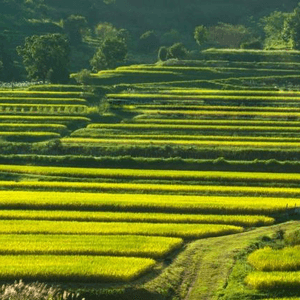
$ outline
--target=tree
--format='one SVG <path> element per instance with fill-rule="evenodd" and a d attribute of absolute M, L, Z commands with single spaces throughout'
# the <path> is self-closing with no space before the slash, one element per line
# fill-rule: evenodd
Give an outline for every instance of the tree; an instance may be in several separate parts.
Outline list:
<path fill-rule="evenodd" d="M 104 23 L 100 23 L 96 26 L 95 31 L 95 33 L 97 37 L 100 41 L 103 41 L 109 38 L 116 38 L 118 34 L 118 29 L 113 26 L 113 24 L 105 22 Z"/>
<path fill-rule="evenodd" d="M 168 57 L 168 52 L 169 52 L 167 47 L 163 46 L 161 47 L 160 48 L 158 54 L 158 59 L 161 61 L 166 61 Z"/>
<path fill-rule="evenodd" d="M 111 69 L 116 67 L 124 62 L 126 58 L 128 50 L 127 49 L 127 45 L 125 41 L 120 39 L 114 38 L 110 39 L 106 39 L 99 48 L 90 62 L 92 67 L 94 71 L 98 71 L 104 69 Z"/>
<path fill-rule="evenodd" d="M 70 15 L 67 19 L 63 21 L 63 27 L 70 39 L 70 42 L 73 44 L 81 43 L 82 41 L 82 35 L 84 31 L 87 27 L 87 21 L 85 17 L 78 15 Z"/>
<path fill-rule="evenodd" d="M 208 40 L 208 31 L 206 27 L 202 25 L 195 27 L 194 36 L 194 38 L 199 46 L 200 46 Z"/>
<path fill-rule="evenodd" d="M 175 43 L 175 44 L 170 47 L 169 47 L 168 51 L 169 55 L 169 58 L 185 59 L 188 53 L 187 49 L 186 49 L 182 43 Z"/>
<path fill-rule="evenodd" d="M 20 76 L 19 75 L 14 64 L 9 48 L 7 39 L 4 34 L 0 34 L 0 65 L 2 65 L 2 70 L 0 70 L 0 80 L 5 81 L 11 81 L 16 79 Z"/>
<path fill-rule="evenodd" d="M 158 37 L 154 31 L 148 31 L 146 32 L 140 36 L 139 45 L 140 50 L 144 52 L 149 52 L 147 53 L 154 51 L 159 47 L 160 41 Z"/>
<path fill-rule="evenodd" d="M 300 3 L 299 3 L 292 13 L 287 15 L 284 20 L 284 23 L 282 32 L 282 36 L 284 40 L 285 41 L 290 45 L 292 49 L 296 49 L 299 50 L 300 48 Z"/>
<path fill-rule="evenodd" d="M 284 40 L 283 35 L 283 30 L 287 14 L 280 11 L 274 11 L 268 16 L 262 18 L 260 22 L 262 24 L 264 32 L 265 32 L 265 39 L 264 44 L 266 49 L 275 48 L 282 48 L 287 46 L 287 42 Z"/>
<path fill-rule="evenodd" d="M 17 49 L 18 54 L 22 56 L 24 65 L 28 73 L 28 77 L 33 80 L 42 80 L 44 83 L 47 79 L 54 83 L 66 83 L 69 79 L 69 70 L 68 70 L 70 59 L 70 47 L 69 42 L 66 36 L 59 34 L 49 34 L 40 36 L 34 35 L 25 39 L 25 43 L 23 47 L 19 46 Z"/>

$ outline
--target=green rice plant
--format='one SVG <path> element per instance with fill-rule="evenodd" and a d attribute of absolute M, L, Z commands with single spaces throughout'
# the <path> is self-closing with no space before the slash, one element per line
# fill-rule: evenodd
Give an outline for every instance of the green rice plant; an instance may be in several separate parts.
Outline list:
<path fill-rule="evenodd" d="M 12 97 L 0 97 L 0 105 L 7 104 L 51 104 L 55 105 L 60 104 L 68 105 L 73 104 L 86 104 L 87 102 L 86 100 L 77 98 L 38 98 L 20 97 L 16 98 Z"/>
<path fill-rule="evenodd" d="M 275 250 L 269 247 L 262 249 L 257 250 L 248 256 L 248 263 L 253 266 L 256 270 L 263 271 L 295 271 L 300 270 L 300 247 L 287 247 L 283 249 L 279 250 Z"/>
<path fill-rule="evenodd" d="M 0 115 L 0 123 L 7 122 L 16 122 L 20 123 L 31 122 L 55 123 L 64 124 L 71 122 L 88 122 L 92 121 L 89 118 L 80 116 L 40 116 L 30 115 L 32 116 L 26 115 Z"/>
<path fill-rule="evenodd" d="M 5 255 L 0 257 L 0 279 L 5 281 L 17 278 L 22 278 L 26 280 L 53 281 L 76 282 L 98 282 L 131 281 L 152 268 L 155 264 L 154 259 L 144 258 L 122 257 L 98 256 L 81 256 L 37 255 Z"/>
<path fill-rule="evenodd" d="M 267 112 L 255 111 L 217 111 L 203 110 L 199 111 L 179 110 L 158 110 L 152 109 L 154 110 L 146 109 L 136 109 L 135 112 L 152 115 L 150 114 L 157 114 L 165 116 L 166 115 L 175 115 L 200 116 L 198 115 L 205 116 L 214 116 L 212 117 L 221 116 L 237 116 L 241 117 L 252 116 L 256 116 L 268 118 L 285 118 L 289 117 L 298 118 L 300 117 L 300 113 L 288 112 L 271 112 L 265 111 Z"/>
<path fill-rule="evenodd" d="M 300 300 L 300 298 L 269 298 L 267 299 L 261 299 L 264 300 Z"/>
<path fill-rule="evenodd" d="M 0 97 L 49 97 L 63 98 L 74 97 L 80 97 L 82 96 L 82 92 L 74 92 L 70 91 L 66 92 L 56 91 L 44 91 L 24 90 L 13 90 L 15 91 L 9 90 L 10 91 L 4 90 L 0 90 Z"/>
<path fill-rule="evenodd" d="M 236 127 L 243 126 L 258 126 L 260 127 L 267 126 L 271 128 L 272 126 L 277 127 L 296 127 L 296 128 L 300 126 L 300 121 L 291 121 L 271 120 L 273 121 L 267 120 L 235 120 L 221 119 L 213 120 L 191 119 L 163 119 L 159 118 L 155 119 L 141 118 L 134 118 L 134 122 L 140 124 L 140 123 L 153 124 L 177 125 L 200 126 L 229 126 L 227 127 L 236 126 Z"/>
<path fill-rule="evenodd" d="M 251 196 L 280 197 L 289 197 L 300 198 L 300 188 L 278 187 L 238 186 L 223 186 L 211 184 L 212 185 L 200 185 L 166 184 L 136 183 L 129 183 L 91 182 L 39 181 L 0 181 L 0 189 L 21 190 L 40 190 L 59 191 L 102 192 L 124 193 L 145 194 L 165 194 L 186 195 L 190 194 L 195 195 L 206 195 Z"/>
<path fill-rule="evenodd" d="M 246 284 L 253 288 L 261 290 L 273 290 L 271 289 L 281 290 L 298 289 L 300 284 L 300 271 L 296 272 L 254 272 L 249 274 L 245 279 Z"/>
<path fill-rule="evenodd" d="M 17 131 L 15 132 L 0 132 L 0 137 L 5 139 L 6 141 L 15 142 L 17 141 L 22 142 L 34 142 L 42 140 L 59 138 L 61 137 L 59 133 L 51 132 L 34 132 L 30 131 L 30 132 Z"/>
<path fill-rule="evenodd" d="M 24 124 L 20 123 L 0 123 L 0 131 L 4 132 L 5 131 L 31 131 L 39 131 L 50 132 L 48 131 L 54 132 L 52 131 L 58 132 L 62 132 L 66 130 L 68 128 L 64 125 L 55 124 L 51 124 L 35 123 L 36 124 L 28 123 Z"/>
<path fill-rule="evenodd" d="M 31 113 L 48 114 L 73 114 L 75 110 L 76 114 L 86 114 L 87 110 L 87 106 L 83 105 L 63 105 L 43 104 L 0 104 L 0 113 L 16 114 L 18 113 L 33 114 Z"/>
<path fill-rule="evenodd" d="M 228 148 L 244 148 L 267 149 L 288 149 L 299 148 L 300 144 L 299 142 L 282 142 L 278 141 L 266 142 L 263 141 L 257 142 L 255 140 L 251 141 L 234 141 L 229 139 L 224 141 L 220 140 L 195 140 L 191 139 L 187 140 L 180 140 L 156 139 L 156 140 L 144 138 L 143 139 L 117 138 L 82 138 L 72 137 L 70 138 L 62 138 L 61 141 L 64 145 L 73 144 L 91 144 L 94 146 L 101 146 L 101 144 L 106 144 L 147 145 L 147 144 L 154 145 L 173 145 L 194 146 Z"/>
<path fill-rule="evenodd" d="M 89 235 L 135 235 L 156 236 L 173 237 L 189 239 L 203 238 L 238 233 L 243 232 L 243 228 L 238 226 L 218 224 L 186 224 L 168 223 L 116 222 L 87 222 L 59 221 L 55 222 L 51 221 L 19 220 L 0 220 L 0 234 L 66 234 Z"/>
<path fill-rule="evenodd" d="M 173 238 L 149 236 L 127 235 L 56 235 L 42 234 L 38 235 L 26 234 L 5 234 L 0 236 L 0 255 L 75 255 L 90 255 L 121 256 L 161 258 L 172 251 L 182 246 L 183 240 L 179 238 Z"/>
<path fill-rule="evenodd" d="M 60 210 L 53 211 L 49 210 L 45 211 L 33 210 L 0 210 L 0 219 L 5 220 L 41 220 L 64 221 L 79 221 L 108 222 L 136 222 L 159 223 L 183 223 L 206 224 L 223 224 L 250 227 L 261 225 L 271 225 L 275 222 L 274 218 L 268 217 L 261 215 L 210 215 L 188 214 L 155 213 L 107 212 L 92 211 L 87 212 L 81 211 L 58 211 Z"/>
<path fill-rule="evenodd" d="M 185 103 L 180 104 L 155 104 L 145 105 L 147 104 L 139 105 L 123 105 L 123 108 L 129 110 L 151 109 L 156 110 L 172 110 L 170 111 L 178 110 L 187 111 L 191 110 L 198 111 L 211 111 L 209 110 L 218 111 L 238 111 L 247 112 L 251 111 L 260 112 L 299 112 L 300 108 L 296 107 L 278 107 L 266 106 L 262 107 L 256 106 L 246 107 L 227 105 L 196 105 Z"/>
<path fill-rule="evenodd" d="M 226 141 L 233 142 L 253 142 L 260 143 L 258 142 L 271 143 L 299 143 L 299 138 L 295 137 L 275 136 L 268 136 L 267 134 L 272 134 L 272 129 L 262 128 L 263 129 L 261 134 L 265 133 L 267 135 L 255 136 L 257 135 L 251 136 L 240 135 L 232 136 L 232 132 L 228 131 L 226 135 L 201 135 L 193 134 L 195 135 L 179 134 L 172 134 L 173 139 L 171 143 L 176 144 L 176 140 L 179 143 L 184 140 L 191 143 L 195 140 L 197 144 L 203 141 L 208 143 L 211 141 L 215 142 L 217 141 L 221 143 Z M 114 132 L 101 131 L 97 129 L 83 129 L 73 132 L 70 136 L 73 138 L 102 139 L 108 142 L 111 140 L 112 144 L 114 140 L 121 141 L 127 139 L 131 141 L 138 140 L 146 142 L 147 141 L 152 140 L 155 142 L 161 140 L 165 141 L 167 145 L 170 135 L 166 133 L 168 131 L 154 132 L 156 131 L 148 133 L 145 129 L 140 131 L 144 134 L 133 134 L 129 132 L 123 131 L 119 133 Z M 289 132 L 288 128 L 285 127 L 280 130 L 278 130 L 281 134 Z M 234 133 L 243 133 L 247 132 L 247 130 L 239 132 L 239 129 L 244 130 L 241 126 Z M 252 128 L 253 133 L 256 133 L 256 128 Z M 275 133 L 277 130 L 279 128 L 275 128 Z M 249 134 L 252 134 L 251 129 L 250 132 Z M 220 131 L 223 130 L 219 127 Z M 258 128 L 257 132 L 260 132 Z M 289 131 L 293 133 L 293 130 Z M 211 134 L 214 132 L 208 132 Z"/>
<path fill-rule="evenodd" d="M 241 95 L 246 96 L 244 95 L 253 96 L 272 96 L 289 97 L 300 96 L 300 92 L 294 91 L 275 91 L 253 90 L 221 90 L 203 89 L 187 88 L 181 89 L 183 88 L 177 88 L 179 89 L 174 89 L 160 90 L 161 93 L 172 94 L 186 94 L 190 95 L 207 94 L 212 95 L 210 94 L 223 95 Z"/>
<path fill-rule="evenodd" d="M 145 99 L 158 100 L 211 100 L 234 101 L 239 101 L 243 102 L 254 101 L 262 101 L 264 102 L 271 101 L 275 102 L 280 101 L 287 103 L 290 101 L 297 102 L 300 100 L 300 97 L 294 96 L 289 97 L 281 96 L 247 96 L 241 95 L 237 96 L 233 95 L 216 95 L 212 94 L 194 95 L 167 94 L 159 93 L 154 94 L 148 93 L 121 93 L 117 94 L 107 94 L 108 99 L 124 99 L 141 100 Z"/>
<path fill-rule="evenodd" d="M 230 182 L 253 182 L 262 183 L 260 182 L 281 183 L 287 182 L 290 183 L 300 183 L 300 173 L 278 173 L 256 172 L 238 172 L 216 171 L 203 171 L 161 170 L 127 169 L 89 168 L 61 167 L 39 166 L 2 165 L 0 165 L 0 171 L 4 172 L 26 174 L 32 174 L 52 176 L 60 176 L 86 178 L 102 178 L 125 179 L 140 179 L 177 180 L 207 181 Z"/>
<path fill-rule="evenodd" d="M 172 195 L 137 194 L 105 193 L 51 192 L 31 191 L 4 191 L 0 192 L 0 209 L 51 209 L 94 210 L 99 211 L 108 210 L 112 211 L 141 212 L 195 213 L 228 214 L 273 214 L 281 212 L 285 212 L 289 209 L 300 206 L 300 199 L 297 198 L 259 197 L 236 197 L 232 196 L 228 197 L 220 196 L 194 196 Z"/>

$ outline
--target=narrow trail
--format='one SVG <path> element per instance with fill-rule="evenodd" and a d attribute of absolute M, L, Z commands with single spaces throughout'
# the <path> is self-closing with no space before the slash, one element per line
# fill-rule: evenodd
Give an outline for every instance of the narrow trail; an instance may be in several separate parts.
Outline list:
<path fill-rule="evenodd" d="M 197 262 L 196 268 L 196 273 L 193 284 L 189 289 L 187 295 L 183 300 L 218 300 L 218 293 L 221 292 L 227 283 L 228 277 L 230 274 L 237 254 L 257 241 L 257 238 L 275 233 L 277 229 L 287 230 L 300 227 L 300 221 L 295 221 L 282 224 L 260 228 L 244 233 L 221 237 L 205 239 L 197 241 L 197 249 L 194 260 Z"/>

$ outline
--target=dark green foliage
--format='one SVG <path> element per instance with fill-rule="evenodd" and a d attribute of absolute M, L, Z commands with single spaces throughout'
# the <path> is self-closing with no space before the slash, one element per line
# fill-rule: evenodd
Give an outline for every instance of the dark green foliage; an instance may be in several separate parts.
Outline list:
<path fill-rule="evenodd" d="M 194 34 L 194 38 L 199 46 L 200 46 L 205 43 L 208 39 L 208 32 L 207 28 L 203 25 L 200 25 L 195 28 Z"/>
<path fill-rule="evenodd" d="M 72 15 L 63 21 L 63 27 L 66 32 L 68 35 L 71 43 L 75 45 L 83 40 L 82 39 L 82 35 L 87 26 L 87 21 L 85 17 L 78 15 Z"/>
<path fill-rule="evenodd" d="M 256 40 L 248 42 L 246 42 L 242 43 L 240 46 L 241 49 L 256 49 L 258 50 L 263 49 L 263 46 L 261 42 L 262 41 Z"/>
<path fill-rule="evenodd" d="M 127 55 L 127 45 L 125 41 L 120 39 L 114 38 L 107 38 L 103 43 L 95 54 L 91 61 L 90 62 L 92 67 L 94 71 L 97 71 L 105 69 L 110 69 L 114 68 L 123 63 L 124 63 Z"/>
<path fill-rule="evenodd" d="M 160 48 L 158 54 L 158 60 L 162 61 L 166 61 L 168 56 L 168 48 L 164 46 L 163 46 L 161 47 Z"/>
<path fill-rule="evenodd" d="M 69 79 L 69 71 L 68 71 L 70 55 L 70 48 L 68 40 L 64 35 L 58 34 L 49 34 L 40 36 L 34 35 L 25 39 L 25 43 L 23 47 L 17 47 L 18 54 L 22 56 L 25 67 L 28 73 L 28 77 L 33 80 L 41 80 L 45 83 L 46 79 L 53 83 L 66 83 Z"/>
<path fill-rule="evenodd" d="M 9 44 L 5 35 L 1 34 L 0 35 L 0 81 L 11 81 L 18 78 L 11 54 L 9 53 L 8 44 Z"/>
<path fill-rule="evenodd" d="M 300 49 L 300 3 L 294 10 L 292 13 L 287 15 L 284 21 L 284 24 L 282 32 L 283 38 L 287 43 L 290 43 L 292 49 Z"/>
<path fill-rule="evenodd" d="M 173 58 L 180 59 L 180 60 L 185 59 L 188 53 L 187 49 L 185 47 L 182 43 L 176 43 L 170 47 L 169 50 L 169 58 Z"/>
<path fill-rule="evenodd" d="M 160 42 L 159 38 L 155 32 L 153 31 L 148 31 L 146 32 L 140 36 L 139 43 L 139 47 L 140 51 L 148 53 L 151 52 L 155 51 L 159 46 Z"/>

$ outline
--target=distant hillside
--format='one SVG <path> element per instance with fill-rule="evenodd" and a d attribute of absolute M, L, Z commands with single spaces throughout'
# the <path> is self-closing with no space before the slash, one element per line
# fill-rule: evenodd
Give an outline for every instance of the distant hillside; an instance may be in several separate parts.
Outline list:
<path fill-rule="evenodd" d="M 109 22 L 119 29 L 123 28 L 127 29 L 131 37 L 131 55 L 132 61 L 143 62 L 153 62 L 157 53 L 136 53 L 136 47 L 140 37 L 145 31 L 154 30 L 160 38 L 173 30 L 177 35 L 174 42 L 183 42 L 189 50 L 198 49 L 193 37 L 193 31 L 196 26 L 202 24 L 209 26 L 215 25 L 221 22 L 235 24 L 242 24 L 249 26 L 273 11 L 278 10 L 290 12 L 297 4 L 299 0 L 288 0 L 284 1 L 276 0 L 216 0 L 212 1 L 204 0 L 99 0 L 0 0 L 0 32 L 2 43 L 5 42 L 10 54 L 17 65 L 21 62 L 15 51 L 16 46 L 21 45 L 26 37 L 35 34 L 42 34 L 52 32 L 63 32 L 61 20 L 73 14 L 79 14 L 85 16 L 92 33 L 95 25 L 101 22 Z M 95 51 L 96 44 L 91 40 L 80 45 L 73 47 L 72 72 L 80 69 L 89 67 L 89 60 Z"/>

